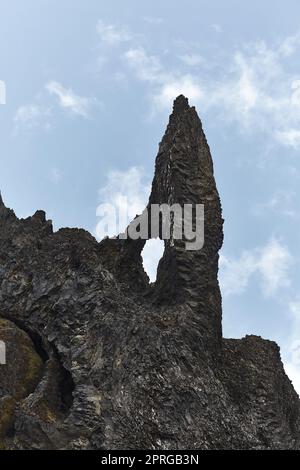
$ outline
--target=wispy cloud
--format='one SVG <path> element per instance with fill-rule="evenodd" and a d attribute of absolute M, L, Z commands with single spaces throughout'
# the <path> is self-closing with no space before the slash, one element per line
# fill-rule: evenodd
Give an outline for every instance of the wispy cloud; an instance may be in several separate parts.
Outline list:
<path fill-rule="evenodd" d="M 16 131 L 22 128 L 27 129 L 33 129 L 39 127 L 41 127 L 47 130 L 51 127 L 49 118 L 50 119 L 52 111 L 51 107 L 46 107 L 41 105 L 33 104 L 27 104 L 19 107 L 16 112 L 14 117 L 15 129 Z"/>
<path fill-rule="evenodd" d="M 159 58 L 153 55 L 149 55 L 142 46 L 137 48 L 132 48 L 127 51 L 124 56 L 128 64 L 136 73 L 138 78 L 143 81 L 156 83 L 158 82 L 162 82 L 166 79 L 166 74 Z"/>
<path fill-rule="evenodd" d="M 300 148 L 300 68 L 295 67 L 294 54 L 300 49 L 300 32 L 277 43 L 269 44 L 263 41 L 242 45 L 231 54 L 214 56 L 213 60 L 214 73 L 209 75 L 203 72 L 201 65 L 205 65 L 201 56 L 191 47 L 187 54 L 179 55 L 173 51 L 175 59 L 179 58 L 181 66 L 167 65 L 160 55 L 150 53 L 143 47 L 132 47 L 125 54 L 127 65 L 135 72 L 136 78 L 148 84 L 148 89 L 157 110 L 165 110 L 178 93 L 186 93 L 195 104 L 200 106 L 203 111 L 215 113 L 225 126 L 234 124 L 240 130 L 247 133 L 260 132 L 270 137 L 273 143 L 277 143 L 295 149 Z"/>
<path fill-rule="evenodd" d="M 182 75 L 172 74 L 165 70 L 159 58 L 155 56 L 148 55 L 144 48 L 137 48 L 128 50 L 125 54 L 125 59 L 130 67 L 134 70 L 138 78 L 143 81 L 148 82 L 154 86 L 152 95 L 153 103 L 156 109 L 164 109 L 169 108 L 171 103 L 176 96 L 182 93 L 189 97 L 192 100 L 200 100 L 203 95 L 203 91 L 195 79 L 191 74 L 186 74 Z"/>
<path fill-rule="evenodd" d="M 205 65 L 206 67 L 206 59 L 205 59 L 200 55 L 195 53 L 191 53 L 189 54 L 184 54 L 179 56 L 180 60 L 185 64 L 191 67 L 201 66 Z"/>
<path fill-rule="evenodd" d="M 221 255 L 220 260 L 220 279 L 222 291 L 225 296 L 242 294 L 246 289 L 252 277 L 258 274 L 260 283 L 261 290 L 266 297 L 274 296 L 279 290 L 289 286 L 290 282 L 289 270 L 292 263 L 292 258 L 288 248 L 275 238 L 272 238 L 264 247 L 244 251 L 239 258 L 233 258 Z"/>
<path fill-rule="evenodd" d="M 289 130 L 281 131 L 277 131 L 276 136 L 277 140 L 285 146 L 290 147 L 296 149 L 300 147 L 300 130 L 296 129 L 287 129 Z"/>
<path fill-rule="evenodd" d="M 163 84 L 159 92 L 153 96 L 153 100 L 155 105 L 157 109 L 165 108 L 169 108 L 171 103 L 177 95 L 183 94 L 190 98 L 191 102 L 200 101 L 203 96 L 204 92 L 192 75 L 188 74 L 177 78 L 171 78 Z"/>
<path fill-rule="evenodd" d="M 300 45 L 300 32 L 297 32 L 296 34 L 286 37 L 281 43 L 279 47 L 279 52 L 282 56 L 286 57 L 290 57 L 291 56 L 296 52 Z"/>
<path fill-rule="evenodd" d="M 269 212 L 273 213 L 276 216 L 282 216 L 290 218 L 295 219 L 299 218 L 299 212 L 297 207 L 296 196 L 296 192 L 289 190 L 277 190 L 268 201 L 261 203 L 256 204 L 252 209 L 253 213 L 258 216 L 262 216 Z"/>
<path fill-rule="evenodd" d="M 46 84 L 46 90 L 52 95 L 57 96 L 59 105 L 63 108 L 70 111 L 72 113 L 86 118 L 90 117 L 91 107 L 95 105 L 98 101 L 94 98 L 90 98 L 82 96 L 76 95 L 71 88 L 66 88 L 58 82 L 54 81 L 51 81 Z"/>
<path fill-rule="evenodd" d="M 52 128 L 55 106 L 50 103 L 49 97 L 45 93 L 39 93 L 33 100 L 33 102 L 28 104 L 19 106 L 14 117 L 14 133 L 22 129 L 27 130 L 39 129 L 40 128 L 47 130 Z M 100 105 L 100 102 L 95 98 L 84 97 L 75 94 L 71 88 L 68 89 L 64 87 L 57 81 L 51 81 L 45 84 L 45 89 L 50 95 L 54 95 L 57 99 L 58 105 L 62 108 L 67 110 L 72 114 L 87 118 L 91 117 L 91 112 L 94 107 Z"/>
<path fill-rule="evenodd" d="M 103 239 L 107 235 L 112 237 L 124 231 L 130 222 L 145 209 L 148 201 L 151 188 L 151 184 L 145 174 L 143 168 L 137 167 L 132 167 L 125 171 L 115 170 L 109 171 L 104 184 L 99 190 L 99 197 L 100 203 L 97 208 L 96 215 L 100 219 L 95 230 L 95 234 L 99 240 Z M 149 277 L 151 282 L 155 282 L 158 262 L 162 256 L 164 249 L 164 242 L 160 240 L 148 240 L 142 253 L 144 267 Z M 127 217 L 122 220 L 118 219 L 120 213 L 126 213 Z M 115 208 L 115 212 L 111 212 L 111 206 Z M 107 231 L 108 226 L 113 230 Z M 117 221 L 114 219 L 117 214 Z M 102 223 L 105 219 L 105 225 Z"/>
<path fill-rule="evenodd" d="M 99 240 L 107 235 L 111 236 L 115 236 L 126 229 L 127 225 L 138 215 L 143 211 L 146 206 L 150 192 L 150 183 L 144 173 L 144 169 L 137 167 L 132 167 L 125 171 L 113 170 L 108 172 L 104 185 L 98 190 L 100 203 L 96 213 L 100 220 L 96 228 L 96 235 Z M 126 212 L 127 216 L 124 221 L 118 220 L 119 226 L 118 228 L 115 223 L 115 214 L 111 214 L 111 220 L 107 220 L 107 205 L 114 207 L 117 215 Z M 107 233 L 106 230 L 108 228 L 103 226 L 103 218 L 104 216 L 112 230 Z"/>
<path fill-rule="evenodd" d="M 132 39 L 132 35 L 127 27 L 119 25 L 107 23 L 100 19 L 97 24 L 97 32 L 102 42 L 103 42 L 111 46 L 114 46 L 128 41 Z"/>

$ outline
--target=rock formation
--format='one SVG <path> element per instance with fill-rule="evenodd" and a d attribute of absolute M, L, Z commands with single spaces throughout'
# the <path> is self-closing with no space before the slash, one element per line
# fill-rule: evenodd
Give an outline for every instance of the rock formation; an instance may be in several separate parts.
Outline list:
<path fill-rule="evenodd" d="M 141 254 L 145 240 L 104 239 L 100 244 L 85 230 L 63 229 L 56 232 L 41 210 L 31 217 L 19 220 L 0 198 L 0 340 L 5 341 L 7 349 L 7 365 L 0 365 L 0 446 L 6 449 L 290 449 L 300 448 L 299 399 L 283 369 L 278 346 L 272 342 L 251 335 L 241 340 L 222 338 L 221 317 L 221 297 L 218 282 L 218 253 L 223 241 L 221 206 L 214 178 L 210 151 L 196 111 L 182 95 L 176 99 L 166 133 L 159 147 L 153 184 L 148 207 L 155 203 L 202 203 L 205 207 L 205 242 L 201 251 L 186 251 L 181 240 L 165 240 L 165 252 L 159 264 L 157 282 L 151 285 L 143 267 Z"/>

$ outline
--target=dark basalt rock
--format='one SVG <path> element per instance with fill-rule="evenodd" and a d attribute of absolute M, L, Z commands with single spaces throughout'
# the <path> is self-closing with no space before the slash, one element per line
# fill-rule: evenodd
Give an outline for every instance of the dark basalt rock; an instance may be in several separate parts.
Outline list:
<path fill-rule="evenodd" d="M 181 240 L 165 241 L 165 252 L 159 264 L 157 282 L 151 285 L 143 268 L 141 253 L 145 243 L 141 240 L 104 239 L 100 244 L 85 230 L 62 229 L 55 233 L 41 210 L 31 218 L 19 220 L 0 198 L 0 337 L 5 340 L 3 332 L 12 332 L 6 338 L 9 350 L 7 366 L 0 365 L 0 439 L 2 447 L 9 449 L 288 449 L 299 448 L 299 399 L 283 369 L 278 348 L 275 343 L 252 336 L 239 340 L 223 340 L 221 324 L 221 297 L 218 282 L 218 253 L 223 241 L 221 206 L 213 174 L 213 165 L 208 145 L 195 109 L 190 107 L 186 98 L 180 96 L 176 100 L 166 133 L 160 145 L 149 203 L 203 203 L 205 207 L 205 244 L 201 251 L 185 251 Z M 33 363 L 30 383 L 12 374 L 13 366 L 25 368 L 29 358 Z M 19 356 L 25 342 L 28 355 Z"/>

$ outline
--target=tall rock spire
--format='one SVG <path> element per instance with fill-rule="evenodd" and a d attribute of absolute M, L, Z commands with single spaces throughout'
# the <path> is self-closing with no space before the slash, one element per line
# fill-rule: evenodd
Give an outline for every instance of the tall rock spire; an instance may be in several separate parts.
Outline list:
<path fill-rule="evenodd" d="M 185 302 L 198 312 L 200 319 L 209 337 L 209 344 L 219 343 L 221 339 L 221 300 L 217 278 L 218 266 L 218 252 L 222 245 L 223 239 L 223 220 L 221 214 L 221 205 L 214 177 L 212 158 L 200 120 L 194 107 L 189 107 L 188 100 L 181 94 L 175 101 L 166 132 L 160 144 L 156 162 L 155 172 L 149 204 L 161 204 L 166 203 L 170 205 L 177 203 L 183 207 L 186 204 L 204 204 L 205 239 L 203 249 L 194 251 L 186 250 L 184 240 L 165 240 L 165 253 L 159 265 L 157 280 L 155 288 L 157 300 L 162 303 Z M 215 337 L 213 342 L 211 336 Z"/>

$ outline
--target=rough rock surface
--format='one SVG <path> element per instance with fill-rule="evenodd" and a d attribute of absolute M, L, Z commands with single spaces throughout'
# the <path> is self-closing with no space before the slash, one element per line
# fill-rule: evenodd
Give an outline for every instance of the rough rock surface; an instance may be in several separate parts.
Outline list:
<path fill-rule="evenodd" d="M 40 210 L 32 217 L 19 220 L 0 198 L 0 338 L 7 343 L 7 365 L 0 365 L 0 441 L 2 447 L 9 449 L 238 449 L 300 448 L 299 399 L 283 369 L 278 346 L 272 342 L 253 336 L 238 340 L 222 339 L 221 316 L 221 298 L 218 282 L 218 253 L 223 241 L 221 206 L 213 174 L 213 166 L 209 148 L 195 109 L 190 107 L 186 98 L 180 96 L 176 100 L 166 133 L 160 145 L 149 203 L 205 203 L 205 244 L 201 251 L 187 251 L 180 240 L 165 241 L 165 252 L 159 264 L 157 282 L 151 285 L 143 268 L 141 253 L 145 242 L 141 240 L 104 239 L 100 244 L 85 230 L 62 229 L 54 233 L 50 222 Z"/>

